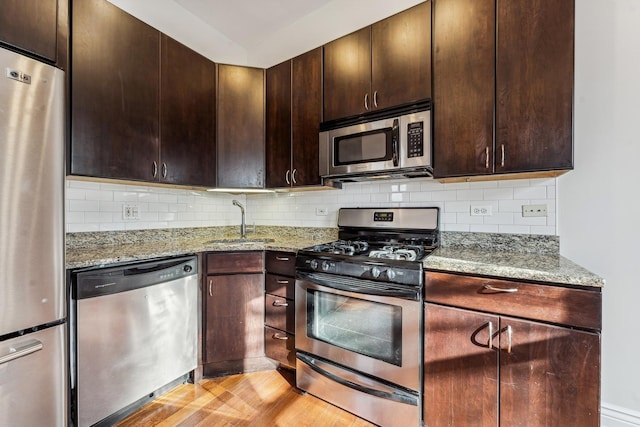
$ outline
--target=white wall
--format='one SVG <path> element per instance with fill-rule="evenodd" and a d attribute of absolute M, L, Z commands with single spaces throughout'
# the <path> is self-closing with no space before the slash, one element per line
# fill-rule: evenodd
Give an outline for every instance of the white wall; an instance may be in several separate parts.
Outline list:
<path fill-rule="evenodd" d="M 624 412 L 633 413 L 633 425 L 640 425 L 640 312 L 640 265 L 638 243 L 640 239 L 640 166 L 640 0 L 576 0 L 575 127 L 575 171 L 558 178 L 559 221 L 558 225 L 562 254 L 605 278 L 608 283 L 603 291 L 603 316 L 602 389 L 603 411 L 606 415 L 612 405 Z M 625 425 L 605 419 L 604 426 Z"/>

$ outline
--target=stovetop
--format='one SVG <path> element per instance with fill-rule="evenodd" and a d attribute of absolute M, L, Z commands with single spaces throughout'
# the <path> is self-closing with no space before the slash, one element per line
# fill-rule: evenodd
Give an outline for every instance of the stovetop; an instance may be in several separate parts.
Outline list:
<path fill-rule="evenodd" d="M 435 239 L 422 239 L 404 242 L 369 242 L 362 240 L 339 240 L 332 242 L 315 246 L 305 249 L 306 252 L 314 253 L 325 256 L 338 255 L 404 261 L 421 261 L 436 248 L 436 244 Z"/>
<path fill-rule="evenodd" d="M 413 285 L 422 284 L 422 260 L 439 246 L 438 208 L 348 208 L 339 210 L 338 222 L 339 228 L 339 240 L 306 248 L 298 252 L 297 263 L 298 270 L 304 272 L 316 272 Z"/>

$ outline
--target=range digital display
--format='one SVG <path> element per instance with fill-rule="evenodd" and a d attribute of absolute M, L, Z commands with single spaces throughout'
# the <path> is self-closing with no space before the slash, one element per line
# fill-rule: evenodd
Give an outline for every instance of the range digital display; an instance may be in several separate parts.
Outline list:
<path fill-rule="evenodd" d="M 374 222 L 392 222 L 394 213 L 392 212 L 374 212 Z"/>

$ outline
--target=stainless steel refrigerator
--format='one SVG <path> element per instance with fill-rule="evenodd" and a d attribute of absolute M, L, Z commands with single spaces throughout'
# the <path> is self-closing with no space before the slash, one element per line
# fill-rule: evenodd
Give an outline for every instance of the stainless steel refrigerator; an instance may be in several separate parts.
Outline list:
<path fill-rule="evenodd" d="M 67 426 L 67 352 L 64 253 L 64 74 L 61 70 L 4 49 L 0 47 L 0 426 Z"/>

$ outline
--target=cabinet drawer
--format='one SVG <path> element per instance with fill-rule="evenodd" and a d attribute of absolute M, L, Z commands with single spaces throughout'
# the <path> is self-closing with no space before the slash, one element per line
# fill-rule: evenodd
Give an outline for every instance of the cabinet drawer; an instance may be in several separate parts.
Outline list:
<path fill-rule="evenodd" d="M 294 302 L 295 301 L 267 294 L 265 294 L 265 324 L 278 329 L 292 333 L 295 333 L 295 315 Z"/>
<path fill-rule="evenodd" d="M 295 275 L 295 260 L 296 256 L 295 253 L 274 251 L 266 251 L 265 256 L 266 270 L 271 273 L 294 277 Z"/>
<path fill-rule="evenodd" d="M 294 294 L 295 286 L 295 277 L 284 276 L 273 274 L 267 274 L 265 281 L 265 292 L 271 294 L 276 295 L 284 298 L 293 299 L 295 298 Z"/>
<path fill-rule="evenodd" d="M 263 257 L 261 250 L 254 252 L 229 252 L 211 253 L 207 254 L 207 274 L 247 273 L 258 273 L 263 272 L 264 268 Z"/>
<path fill-rule="evenodd" d="M 295 369 L 296 360 L 295 343 L 295 339 L 294 335 L 265 326 L 264 330 L 265 352 L 267 357 L 277 361 L 283 366 Z"/>
<path fill-rule="evenodd" d="M 601 329 L 601 292 L 595 291 L 568 288 L 561 286 L 524 283 L 506 280 L 492 279 L 444 273 L 425 272 L 425 297 L 426 301 L 482 311 L 560 324 L 599 330 Z"/>

